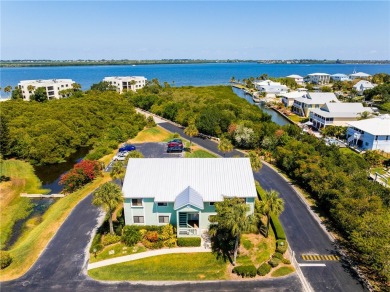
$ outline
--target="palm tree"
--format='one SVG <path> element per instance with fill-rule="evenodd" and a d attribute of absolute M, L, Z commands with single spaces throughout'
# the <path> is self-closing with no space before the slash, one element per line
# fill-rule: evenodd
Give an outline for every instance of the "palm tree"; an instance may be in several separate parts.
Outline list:
<path fill-rule="evenodd" d="M 229 139 L 222 137 L 218 145 L 218 150 L 224 153 L 224 157 L 225 157 L 227 152 L 231 152 L 233 150 L 233 146 Z"/>
<path fill-rule="evenodd" d="M 123 182 L 125 174 L 125 170 L 124 165 L 122 161 L 119 161 L 115 162 L 110 173 L 111 178 L 114 179 L 120 179 L 121 183 L 122 187 L 123 186 Z"/>
<path fill-rule="evenodd" d="M 30 85 L 27 86 L 27 91 L 28 89 L 29 93 L 33 93 L 31 92 L 36 88 L 34 86 L 30 84 Z"/>
<path fill-rule="evenodd" d="M 256 211 L 261 213 L 267 216 L 267 222 L 266 233 L 265 237 L 267 238 L 269 233 L 270 218 L 271 214 L 278 216 L 284 211 L 284 203 L 283 199 L 279 198 L 279 193 L 276 191 L 271 189 L 270 191 L 266 191 L 265 195 L 262 201 L 260 201 L 257 207 Z"/>
<path fill-rule="evenodd" d="M 104 208 L 109 214 L 109 218 L 110 234 L 114 234 L 112 218 L 113 213 L 119 204 L 123 201 L 123 197 L 122 192 L 119 186 L 111 182 L 107 182 L 100 187 L 93 195 L 92 204 L 96 206 L 100 206 Z"/>
<path fill-rule="evenodd" d="M 4 88 L 4 92 L 7 93 L 8 97 L 9 95 L 9 94 L 12 90 L 12 86 L 9 85 Z"/>
<path fill-rule="evenodd" d="M 260 158 L 258 154 L 254 151 L 249 151 L 248 154 L 249 159 L 250 157 L 250 161 L 252 169 L 254 172 L 258 172 L 262 167 L 262 163 Z"/>
<path fill-rule="evenodd" d="M 359 113 L 359 115 L 358 120 L 362 120 L 370 118 L 372 115 L 370 112 L 366 111 Z"/>
<path fill-rule="evenodd" d="M 191 151 L 192 137 L 197 136 L 199 133 L 198 129 L 196 127 L 194 122 L 192 122 L 184 129 L 184 133 L 190 137 L 190 153 Z"/>
<path fill-rule="evenodd" d="M 72 87 L 74 91 L 77 91 L 81 89 L 81 85 L 80 84 L 75 82 L 76 83 L 72 83 Z"/>
<path fill-rule="evenodd" d="M 234 83 L 235 81 L 235 77 L 233 75 L 230 80 L 231 83 Z"/>
<path fill-rule="evenodd" d="M 232 264 L 235 265 L 236 261 L 240 238 L 242 233 L 246 231 L 254 231 L 255 229 L 256 218 L 252 215 L 246 215 L 249 210 L 249 206 L 239 198 L 225 198 L 225 200 L 221 202 L 216 203 L 215 207 L 217 214 L 210 217 L 210 222 L 214 223 L 216 228 L 210 228 L 210 235 L 212 236 L 216 235 L 218 229 L 225 230 L 230 230 L 231 234 L 235 239 L 233 260 Z"/>

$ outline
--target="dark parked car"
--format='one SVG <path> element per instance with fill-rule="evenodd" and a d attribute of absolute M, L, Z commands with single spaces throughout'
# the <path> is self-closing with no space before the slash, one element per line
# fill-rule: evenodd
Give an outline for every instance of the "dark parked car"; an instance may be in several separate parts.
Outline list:
<path fill-rule="evenodd" d="M 167 151 L 168 153 L 174 151 L 180 151 L 180 153 L 183 149 L 183 144 L 181 139 L 174 139 L 170 141 L 169 141 L 167 145 Z"/>
<path fill-rule="evenodd" d="M 118 152 L 131 151 L 137 150 L 135 149 L 137 148 L 133 145 L 129 144 L 124 144 L 121 148 L 120 147 Z"/>

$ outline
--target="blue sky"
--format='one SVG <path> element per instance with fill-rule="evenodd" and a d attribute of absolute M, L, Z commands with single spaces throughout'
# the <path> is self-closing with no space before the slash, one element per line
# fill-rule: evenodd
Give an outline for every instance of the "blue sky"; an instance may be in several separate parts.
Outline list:
<path fill-rule="evenodd" d="M 246 1 L 140 1 L 48 1 L 44 2 L 32 1 L 1 1 L 1 59 L 154 59 L 177 58 L 222 59 L 283 59 L 304 58 L 327 59 L 390 59 L 390 1 L 384 1 Z"/>

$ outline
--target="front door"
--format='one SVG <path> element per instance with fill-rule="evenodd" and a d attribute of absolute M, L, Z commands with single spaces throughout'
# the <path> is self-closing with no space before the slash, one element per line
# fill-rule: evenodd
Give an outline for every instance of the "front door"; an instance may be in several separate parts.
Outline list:
<path fill-rule="evenodd" d="M 192 226 L 194 228 L 199 228 L 199 213 L 187 213 L 187 220 L 188 224 Z"/>

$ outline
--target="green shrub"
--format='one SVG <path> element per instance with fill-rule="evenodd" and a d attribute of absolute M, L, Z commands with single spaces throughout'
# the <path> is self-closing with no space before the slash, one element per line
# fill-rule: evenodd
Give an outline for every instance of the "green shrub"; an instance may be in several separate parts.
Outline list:
<path fill-rule="evenodd" d="M 283 228 L 278 218 L 278 216 L 272 215 L 271 216 L 271 225 L 275 234 L 276 239 L 281 240 L 279 239 L 286 240 L 286 236 Z"/>
<path fill-rule="evenodd" d="M 282 261 L 283 264 L 291 264 L 291 261 L 287 259 L 283 258 Z"/>
<path fill-rule="evenodd" d="M 181 237 L 177 239 L 177 245 L 183 247 L 197 247 L 201 245 L 201 238 L 199 237 Z"/>
<path fill-rule="evenodd" d="M 163 226 L 149 225 L 134 225 L 134 229 L 135 228 L 139 230 L 153 231 L 157 231 L 160 234 L 162 230 Z M 134 152 L 135 151 L 131 151 L 130 153 Z"/>
<path fill-rule="evenodd" d="M 122 233 L 122 241 L 128 246 L 132 246 L 139 242 L 141 239 L 141 234 L 139 230 L 133 225 L 127 225 L 123 228 Z"/>
<path fill-rule="evenodd" d="M 94 236 L 94 237 L 92 241 L 92 243 L 90 249 L 90 253 L 93 253 L 94 247 L 97 250 L 96 246 L 99 245 L 101 245 L 101 239 L 102 235 L 98 233 Z"/>
<path fill-rule="evenodd" d="M 147 128 L 151 128 L 156 126 L 156 124 L 154 120 L 153 116 L 149 116 L 146 120 L 147 122 L 146 126 Z"/>
<path fill-rule="evenodd" d="M 262 266 L 261 264 L 257 270 L 257 274 L 261 276 L 265 276 L 266 275 L 271 271 L 272 267 L 267 263 L 263 263 Z"/>
<path fill-rule="evenodd" d="M 255 277 L 257 272 L 256 267 L 253 265 L 248 265 L 246 266 L 238 266 L 233 268 L 232 272 L 235 273 L 240 276 L 245 277 Z"/>
<path fill-rule="evenodd" d="M 283 254 L 287 251 L 288 247 L 288 245 L 287 241 L 283 240 L 277 240 L 276 244 L 277 244 L 276 252 L 278 252 L 282 254 Z"/>
<path fill-rule="evenodd" d="M 107 234 L 103 236 L 102 240 L 102 244 L 105 246 L 119 242 L 121 239 L 121 237 L 115 234 Z"/>
<path fill-rule="evenodd" d="M 275 267 L 276 267 L 280 264 L 281 260 L 277 258 L 272 258 L 268 263 L 270 266 Z"/>
<path fill-rule="evenodd" d="M 180 134 L 176 132 L 173 134 L 173 138 L 180 138 Z"/>
<path fill-rule="evenodd" d="M 275 252 L 272 257 L 275 258 L 282 260 L 283 258 L 283 254 L 278 252 Z"/>
<path fill-rule="evenodd" d="M 12 258 L 8 252 L 4 251 L 0 251 L 0 268 L 3 269 L 4 269 L 9 266 L 12 262 Z"/>

